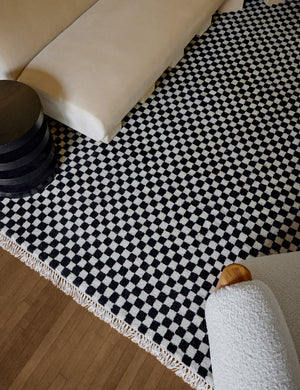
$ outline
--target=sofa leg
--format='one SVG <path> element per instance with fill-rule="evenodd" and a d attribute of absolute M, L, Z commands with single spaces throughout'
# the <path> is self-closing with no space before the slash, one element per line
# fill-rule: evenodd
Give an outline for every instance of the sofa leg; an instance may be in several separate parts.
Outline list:
<path fill-rule="evenodd" d="M 212 17 L 209 17 L 201 26 L 201 27 L 197 34 L 199 36 L 203 35 L 208 29 L 211 25 L 212 21 Z"/>
<path fill-rule="evenodd" d="M 225 0 L 221 6 L 218 11 L 221 13 L 225 13 L 235 11 L 242 10 L 243 8 L 243 6 L 244 0 Z"/>
<path fill-rule="evenodd" d="M 155 89 L 155 84 L 153 84 L 150 88 L 140 100 L 139 100 L 142 104 L 146 102 L 146 101 L 152 94 Z"/>
<path fill-rule="evenodd" d="M 270 5 L 269 6 L 276 4 L 285 3 L 285 0 L 264 0 L 266 5 Z"/>

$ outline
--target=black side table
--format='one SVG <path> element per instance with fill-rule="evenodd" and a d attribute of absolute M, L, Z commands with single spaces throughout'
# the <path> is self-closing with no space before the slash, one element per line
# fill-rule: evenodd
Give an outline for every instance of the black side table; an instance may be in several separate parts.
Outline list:
<path fill-rule="evenodd" d="M 0 82 L 0 196 L 14 198 L 31 195 L 43 189 L 53 179 L 56 162 L 56 156 L 51 135 L 49 131 L 47 122 L 44 116 L 40 100 L 35 91 L 25 84 L 16 81 L 2 80 Z"/>

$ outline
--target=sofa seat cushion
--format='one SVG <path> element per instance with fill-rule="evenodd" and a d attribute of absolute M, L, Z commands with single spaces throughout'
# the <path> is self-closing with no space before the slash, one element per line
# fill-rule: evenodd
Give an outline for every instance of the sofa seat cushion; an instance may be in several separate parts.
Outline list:
<path fill-rule="evenodd" d="M 98 141 L 109 141 L 114 135 L 123 118 L 140 99 L 163 72 L 169 66 L 202 26 L 221 4 L 223 0 L 130 0 L 103 0 L 98 2 L 86 12 L 74 23 L 53 41 L 33 59 L 20 76 L 19 80 L 32 86 L 39 94 L 46 114 L 66 124 L 84 134 Z"/>

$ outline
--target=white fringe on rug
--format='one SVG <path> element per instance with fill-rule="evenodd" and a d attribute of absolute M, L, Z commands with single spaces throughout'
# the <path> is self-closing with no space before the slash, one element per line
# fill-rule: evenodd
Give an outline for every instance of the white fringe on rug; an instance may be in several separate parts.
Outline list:
<path fill-rule="evenodd" d="M 96 316 L 107 323 L 121 334 L 125 336 L 158 359 L 161 363 L 180 377 L 193 388 L 197 390 L 210 390 L 213 388 L 198 375 L 194 373 L 187 367 L 168 352 L 121 320 L 98 303 L 92 300 L 89 296 L 82 292 L 67 280 L 58 274 L 46 264 L 28 252 L 2 233 L 0 233 L 0 246 L 11 254 L 19 259 L 29 267 L 36 271 L 46 279 L 50 281 L 58 288 L 66 294 L 71 296 L 77 303 L 86 308 Z"/>

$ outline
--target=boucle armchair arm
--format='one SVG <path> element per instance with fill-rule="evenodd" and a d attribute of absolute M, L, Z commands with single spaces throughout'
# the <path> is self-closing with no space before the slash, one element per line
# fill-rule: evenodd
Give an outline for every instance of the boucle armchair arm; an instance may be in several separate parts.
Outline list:
<path fill-rule="evenodd" d="M 206 318 L 210 347 L 214 384 L 214 390 L 271 390 L 275 389 L 294 390 L 300 389 L 300 366 L 293 342 L 284 317 L 277 301 L 271 290 L 263 282 L 256 280 L 243 282 L 231 285 L 232 280 L 236 280 L 238 276 L 244 278 L 251 276 L 247 269 L 239 269 L 239 267 L 232 267 L 224 273 L 219 286 L 226 285 L 210 295 L 207 301 L 206 310 Z"/>

